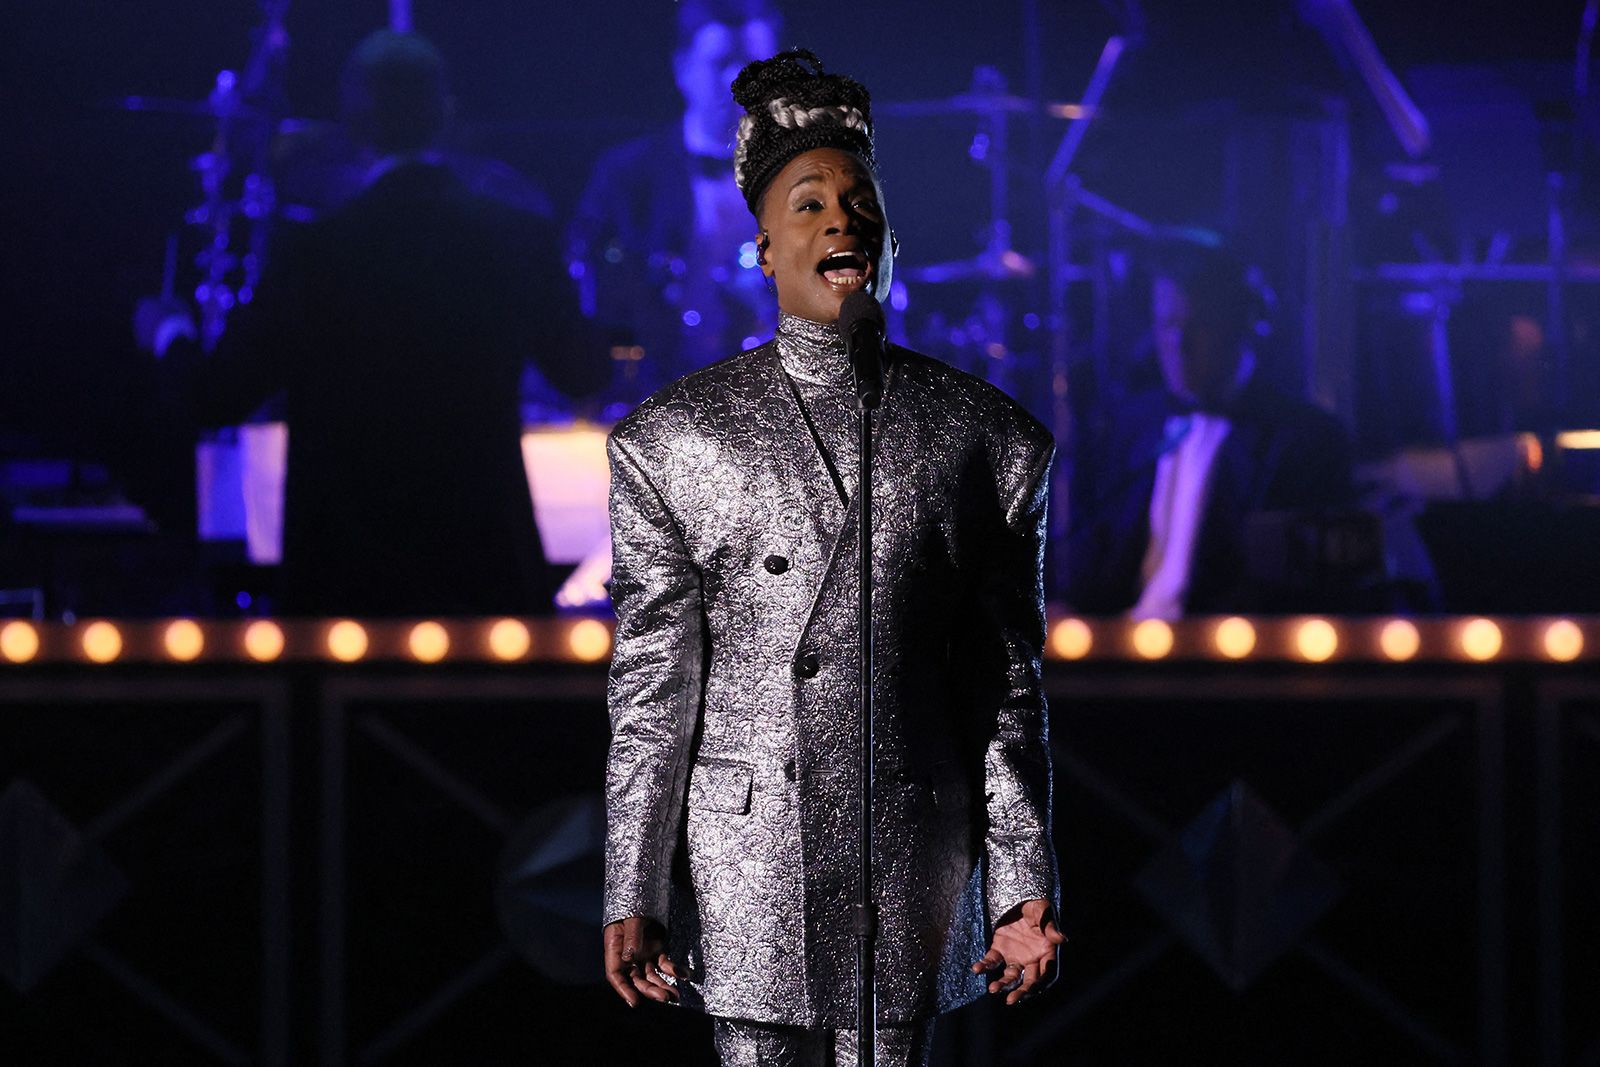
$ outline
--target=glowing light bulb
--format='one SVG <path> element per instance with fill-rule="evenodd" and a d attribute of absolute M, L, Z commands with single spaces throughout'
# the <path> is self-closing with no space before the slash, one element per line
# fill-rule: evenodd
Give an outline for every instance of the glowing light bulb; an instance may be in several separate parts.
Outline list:
<path fill-rule="evenodd" d="M 101 621 L 90 624 L 83 633 L 81 641 L 83 650 L 90 660 L 97 663 L 108 663 L 115 660 L 122 653 L 123 641 L 120 631 L 110 622 Z"/>
<path fill-rule="evenodd" d="M 433 621 L 425 621 L 418 624 L 411 630 L 408 641 L 411 653 L 417 660 L 427 663 L 439 662 L 448 652 L 450 647 L 449 635 L 442 625 Z"/>
<path fill-rule="evenodd" d="M 1060 657 L 1070 660 L 1083 659 L 1090 651 L 1093 644 L 1093 635 L 1091 629 L 1083 620 L 1074 618 L 1060 621 L 1053 628 L 1051 634 L 1051 648 Z"/>
<path fill-rule="evenodd" d="M 1166 622 L 1156 619 L 1148 619 L 1136 624 L 1132 634 L 1132 643 L 1135 650 L 1139 655 L 1147 659 L 1160 659 L 1169 654 L 1173 647 L 1174 639 L 1172 628 Z"/>
<path fill-rule="evenodd" d="M 491 652 L 499 659 L 507 661 L 518 660 L 527 655 L 531 647 L 531 636 L 526 626 L 521 621 L 509 618 L 500 620 L 491 628 L 488 639 Z"/>
<path fill-rule="evenodd" d="M 1379 644 L 1382 651 L 1388 658 L 1396 662 L 1409 660 L 1418 654 L 1420 647 L 1420 634 L 1416 626 L 1408 620 L 1398 619 L 1387 622 L 1380 631 Z"/>
<path fill-rule="evenodd" d="M 327 636 L 327 647 L 330 654 L 336 659 L 342 662 L 353 662 L 362 658 L 367 652 L 369 641 L 367 633 L 361 625 L 351 620 L 343 620 L 330 627 Z"/>
<path fill-rule="evenodd" d="M 175 661 L 186 662 L 196 659 L 204 649 L 205 639 L 200 626 L 194 620 L 182 619 L 170 623 L 164 632 L 164 644 L 168 653 Z"/>
<path fill-rule="evenodd" d="M 1331 658 L 1337 650 L 1339 642 L 1337 632 L 1332 624 L 1323 619 L 1313 619 L 1305 622 L 1300 626 L 1296 636 L 1297 647 L 1302 657 L 1311 662 L 1323 662 Z"/>
<path fill-rule="evenodd" d="M 37 629 L 27 622 L 13 621 L 0 628 L 0 655 L 12 663 L 24 663 L 30 661 L 37 655 L 40 648 L 40 639 Z"/>
<path fill-rule="evenodd" d="M 1584 637 L 1580 628 L 1570 620 L 1558 620 L 1547 628 L 1543 636 L 1543 642 L 1546 653 L 1550 658 L 1559 662 L 1569 662 L 1581 655 L 1584 648 Z"/>
<path fill-rule="evenodd" d="M 592 661 L 602 659 L 611 649 L 611 635 L 605 624 L 593 619 L 584 619 L 574 624 L 568 635 L 569 648 L 579 660 Z"/>
<path fill-rule="evenodd" d="M 253 659 L 259 662 L 269 662 L 278 658 L 283 652 L 285 645 L 285 637 L 281 628 L 275 623 L 268 620 L 258 620 L 251 623 L 245 630 L 243 643 L 247 654 Z"/>
<path fill-rule="evenodd" d="M 1499 627 L 1491 620 L 1480 618 L 1471 621 L 1462 628 L 1460 636 L 1460 644 L 1464 653 L 1473 660 L 1481 662 L 1492 659 L 1500 653 L 1503 645 L 1503 636 Z"/>
<path fill-rule="evenodd" d="M 1217 626 L 1214 637 L 1216 647 L 1221 654 L 1230 659 L 1240 659 L 1249 655 L 1255 648 L 1257 641 L 1257 634 L 1252 624 L 1244 618 L 1233 617 L 1224 620 Z"/>

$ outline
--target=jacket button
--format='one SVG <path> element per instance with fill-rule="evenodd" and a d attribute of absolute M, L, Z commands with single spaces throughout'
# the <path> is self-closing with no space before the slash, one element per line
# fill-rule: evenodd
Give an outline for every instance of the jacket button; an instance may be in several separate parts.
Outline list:
<path fill-rule="evenodd" d="M 766 557 L 763 565 L 768 572 L 774 575 L 784 574 L 788 569 L 790 565 L 788 560 L 783 556 L 774 554 Z"/>
<path fill-rule="evenodd" d="M 783 768 L 783 773 L 785 780 L 791 782 L 795 781 L 797 772 L 796 769 L 796 762 L 792 759 L 784 761 Z"/>
<path fill-rule="evenodd" d="M 820 658 L 814 653 L 808 652 L 801 655 L 795 663 L 795 673 L 802 678 L 812 678 L 817 674 L 820 668 Z"/>

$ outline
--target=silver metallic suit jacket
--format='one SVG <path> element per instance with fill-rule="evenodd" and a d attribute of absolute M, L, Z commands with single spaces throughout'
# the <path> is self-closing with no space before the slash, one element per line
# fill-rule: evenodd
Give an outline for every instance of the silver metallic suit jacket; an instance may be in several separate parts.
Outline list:
<path fill-rule="evenodd" d="M 809 1027 L 854 1027 L 858 707 L 856 502 L 842 503 L 773 341 L 683 379 L 646 400 L 610 436 L 616 637 L 608 694 L 613 735 L 608 763 L 605 922 L 642 914 L 667 924 L 673 955 L 690 966 L 684 1001 L 718 1015 Z M 982 995 L 985 980 L 968 969 L 986 950 L 992 922 L 1024 899 L 1057 897 L 1050 832 L 1050 770 L 1040 672 L 1044 625 L 1040 571 L 1051 440 L 1044 428 L 1002 392 L 937 361 L 897 348 L 875 440 L 874 537 L 878 795 L 874 844 L 880 925 L 877 979 L 881 1022 L 929 1017 Z"/>

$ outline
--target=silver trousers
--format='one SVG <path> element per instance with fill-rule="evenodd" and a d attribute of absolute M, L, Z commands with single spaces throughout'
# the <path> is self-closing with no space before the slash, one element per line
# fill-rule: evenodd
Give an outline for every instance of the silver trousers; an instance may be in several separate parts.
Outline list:
<path fill-rule="evenodd" d="M 855 1030 L 812 1029 L 718 1017 L 712 1017 L 715 1043 L 723 1067 L 857 1067 Z M 875 1046 L 877 1067 L 927 1067 L 933 1024 L 931 1020 L 877 1030 Z"/>

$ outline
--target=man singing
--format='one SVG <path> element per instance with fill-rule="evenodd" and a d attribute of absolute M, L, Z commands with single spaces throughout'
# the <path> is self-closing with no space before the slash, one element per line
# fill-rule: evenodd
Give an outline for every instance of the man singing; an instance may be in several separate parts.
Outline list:
<path fill-rule="evenodd" d="M 856 397 L 837 317 L 846 294 L 889 291 L 893 244 L 881 205 L 866 89 L 798 50 L 746 66 L 732 86 L 742 117 L 735 150 L 735 182 L 757 221 L 761 271 L 775 285 L 780 311 L 775 339 L 671 384 L 617 425 L 610 438 L 616 644 L 611 673 L 605 955 L 609 982 L 631 1006 L 642 998 L 689 1004 L 710 1012 L 723 1064 L 854 1064 L 859 713 Z M 875 869 L 878 1064 L 926 1064 L 933 1017 L 990 991 L 1015 1004 L 1049 982 L 1061 938 L 1052 916 L 1058 889 L 1050 831 L 1050 768 L 1039 664 L 1044 632 L 1040 562 L 1052 439 L 1021 407 L 987 384 L 918 354 L 893 347 L 874 445 Z"/>

